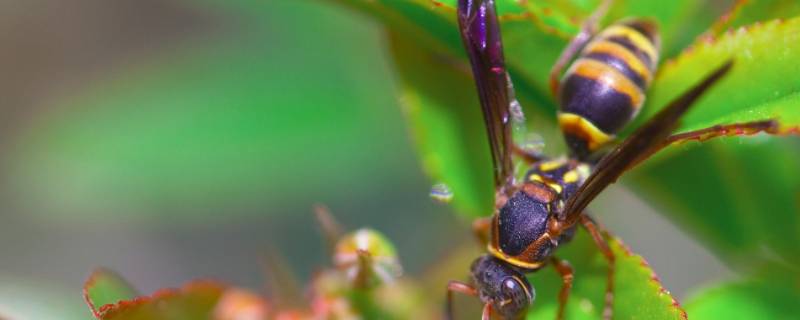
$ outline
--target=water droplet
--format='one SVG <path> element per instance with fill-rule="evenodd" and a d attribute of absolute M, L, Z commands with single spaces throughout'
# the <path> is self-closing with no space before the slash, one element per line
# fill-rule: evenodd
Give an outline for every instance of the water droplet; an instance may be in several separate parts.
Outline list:
<path fill-rule="evenodd" d="M 430 197 L 434 200 L 441 203 L 448 203 L 452 200 L 454 195 L 450 187 L 443 183 L 437 183 L 432 186 L 430 193 Z"/>
<path fill-rule="evenodd" d="M 514 87 L 511 79 L 508 73 L 506 75 L 508 84 L 507 89 L 507 93 L 510 101 L 509 106 L 509 112 L 511 120 L 512 139 L 515 141 L 518 141 L 524 137 L 526 133 L 526 126 L 524 113 L 521 106 L 520 102 L 516 99 Z"/>
<path fill-rule="evenodd" d="M 515 99 L 510 102 L 509 108 L 511 116 L 513 121 L 517 123 L 524 123 L 525 118 L 521 105 L 518 100 Z"/>
<path fill-rule="evenodd" d="M 525 135 L 525 136 L 522 142 L 519 146 L 522 151 L 528 154 L 532 155 L 536 155 L 541 154 L 545 146 L 545 142 L 543 137 L 536 133 L 529 133 Z"/>
<path fill-rule="evenodd" d="M 585 312 L 591 314 L 595 309 L 594 304 L 589 300 L 584 298 L 580 300 L 579 305 L 580 309 Z"/>

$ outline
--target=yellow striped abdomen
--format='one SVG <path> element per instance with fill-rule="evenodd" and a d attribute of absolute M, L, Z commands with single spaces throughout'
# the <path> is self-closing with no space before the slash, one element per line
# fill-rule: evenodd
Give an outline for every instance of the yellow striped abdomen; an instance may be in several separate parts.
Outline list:
<path fill-rule="evenodd" d="M 584 48 L 576 60 L 567 71 L 562 79 L 559 93 L 560 103 L 559 122 L 572 154 L 581 159 L 586 159 L 596 150 L 612 139 L 616 133 L 635 117 L 645 100 L 645 92 L 653 77 L 658 62 L 659 42 L 656 25 L 650 21 L 638 19 L 626 19 L 610 26 L 595 36 Z"/>

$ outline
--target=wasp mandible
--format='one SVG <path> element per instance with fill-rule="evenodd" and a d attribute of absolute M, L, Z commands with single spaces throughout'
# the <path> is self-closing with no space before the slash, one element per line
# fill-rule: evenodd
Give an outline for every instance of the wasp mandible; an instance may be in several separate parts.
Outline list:
<path fill-rule="evenodd" d="M 650 20 L 631 18 L 614 23 L 602 30 L 597 30 L 597 24 L 612 2 L 605 0 L 584 23 L 581 30 L 563 51 L 550 72 L 550 87 L 560 106 L 558 120 L 569 150 L 566 157 L 553 158 L 526 152 L 512 141 L 511 127 L 513 87 L 505 65 L 499 22 L 493 0 L 458 0 L 457 17 L 462 40 L 470 62 L 489 139 L 494 171 L 495 207 L 492 217 L 475 220 L 473 225 L 479 238 L 486 243 L 488 253 L 477 258 L 471 265 L 471 284 L 451 280 L 447 289 L 447 318 L 453 318 L 452 293 L 458 292 L 476 296 L 484 303 L 482 318 L 488 320 L 493 312 L 507 319 L 521 318 L 534 301 L 535 292 L 525 275 L 551 264 L 564 280 L 559 295 L 558 319 L 562 319 L 572 284 L 573 270 L 567 262 L 558 258 L 556 248 L 570 240 L 579 224 L 589 233 L 609 264 L 603 318 L 610 318 L 613 298 L 614 256 L 606 241 L 607 233 L 584 212 L 588 204 L 627 170 L 672 142 L 722 135 L 731 128 L 758 131 L 773 129 L 777 124 L 773 120 L 723 125 L 671 136 L 681 118 L 698 98 L 731 69 L 732 61 L 725 61 L 697 84 L 675 99 L 623 141 L 612 147 L 615 134 L 634 118 L 643 104 L 646 90 L 654 76 L 658 60 L 660 42 L 656 24 Z M 522 180 L 515 181 L 512 159 L 514 155 L 521 157 L 530 167 Z M 561 78 L 561 71 L 577 54 L 577 58 Z"/>

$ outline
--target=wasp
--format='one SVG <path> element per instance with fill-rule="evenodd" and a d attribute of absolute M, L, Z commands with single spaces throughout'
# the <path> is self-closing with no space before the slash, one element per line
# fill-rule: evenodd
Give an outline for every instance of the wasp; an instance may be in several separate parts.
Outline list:
<path fill-rule="evenodd" d="M 461 37 L 469 59 L 489 139 L 494 171 L 495 207 L 492 217 L 475 220 L 473 226 L 477 236 L 485 243 L 488 252 L 474 260 L 471 266 L 471 283 L 452 281 L 447 286 L 447 318 L 453 317 L 453 293 L 458 292 L 478 297 L 484 305 L 481 319 L 488 320 L 494 312 L 506 319 L 522 318 L 535 299 L 535 290 L 525 276 L 546 266 L 553 266 L 562 278 L 557 318 L 562 320 L 574 276 L 570 265 L 557 257 L 557 248 L 570 241 L 579 225 L 589 233 L 609 264 L 603 318 L 610 318 L 613 299 L 614 255 L 605 239 L 609 233 L 584 212 L 588 204 L 626 171 L 669 144 L 679 141 L 721 136 L 732 130 L 757 132 L 771 130 L 778 125 L 773 120 L 723 125 L 672 135 L 679 121 L 698 98 L 731 69 L 733 61 L 724 61 L 698 83 L 670 103 L 624 140 L 614 145 L 616 134 L 635 117 L 643 104 L 647 87 L 652 82 L 658 63 L 660 42 L 656 23 L 647 19 L 627 18 L 600 30 L 596 26 L 611 3 L 605 0 L 583 24 L 580 31 L 563 51 L 550 72 L 550 88 L 559 105 L 557 118 L 570 153 L 555 159 L 526 151 L 512 142 L 513 110 L 513 87 L 505 65 L 501 36 L 494 0 L 458 0 L 457 16 Z M 530 167 L 521 181 L 513 176 L 513 155 L 522 158 Z M 577 54 L 562 78 L 560 73 Z"/>

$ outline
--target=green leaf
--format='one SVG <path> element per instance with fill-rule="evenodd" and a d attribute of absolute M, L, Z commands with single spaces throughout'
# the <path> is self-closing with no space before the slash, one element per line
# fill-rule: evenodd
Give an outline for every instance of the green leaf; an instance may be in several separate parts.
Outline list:
<path fill-rule="evenodd" d="M 99 319 L 108 320 L 142 320 L 161 319 L 180 320 L 211 319 L 214 309 L 224 290 L 222 285 L 212 282 L 198 282 L 190 283 L 179 289 L 162 289 L 150 296 L 127 300 L 101 307 Z"/>
<path fill-rule="evenodd" d="M 94 271 L 87 280 L 84 285 L 83 291 L 84 299 L 95 317 L 100 317 L 99 311 L 102 306 L 120 301 L 134 298 L 137 294 L 136 290 L 125 280 L 113 271 L 101 268 Z"/>
<path fill-rule="evenodd" d="M 795 17 L 800 13 L 800 2 L 793 0 L 759 0 L 755 1 L 747 1 L 740 11 L 732 20 L 729 27 L 732 28 L 758 23 L 767 20 L 779 18 L 784 19 Z"/>
<path fill-rule="evenodd" d="M 617 238 L 613 238 L 608 242 L 616 258 L 616 269 L 614 273 L 614 288 L 613 317 L 617 319 L 686 319 L 686 314 L 670 294 L 663 287 L 654 272 L 642 257 L 633 253 Z M 556 252 L 556 256 L 569 262 L 574 270 L 573 288 L 568 301 L 566 312 L 566 319 L 598 319 L 602 317 L 608 268 L 608 264 L 587 232 L 581 228 L 572 242 L 565 244 Z M 561 287 L 561 278 L 552 267 L 548 266 L 528 277 L 536 291 L 536 299 L 528 314 L 528 319 L 554 319 L 558 306 L 558 293 Z"/>
<path fill-rule="evenodd" d="M 798 280 L 796 277 L 777 274 L 773 270 L 771 274 L 723 284 L 704 290 L 690 298 L 685 308 L 693 318 L 702 319 L 794 319 L 800 312 L 800 291 L 796 284 Z"/>
<path fill-rule="evenodd" d="M 508 68 L 518 89 L 526 90 L 532 99 L 529 107 L 541 108 L 553 115 L 556 105 L 549 93 L 547 77 L 550 68 L 571 36 L 577 32 L 579 23 L 596 8 L 599 1 L 589 0 L 576 0 L 555 2 L 498 0 L 497 5 L 500 18 Z M 455 0 L 445 1 L 415 0 L 400 1 L 388 0 L 330 0 L 367 13 L 379 19 L 392 31 L 412 39 L 415 44 L 456 59 L 463 59 L 464 55 L 455 19 Z M 664 52 L 675 52 L 687 44 L 698 34 L 713 22 L 715 16 L 709 16 L 703 1 L 680 0 L 676 1 L 616 1 L 608 17 L 608 21 L 630 16 L 642 16 L 654 18 L 661 26 Z"/>
<path fill-rule="evenodd" d="M 663 208 L 663 212 L 696 237 L 708 244 L 725 260 L 735 266 L 750 268 L 769 262 L 799 266 L 800 262 L 800 219 L 800 177 L 797 173 L 797 160 L 800 155 L 800 140 L 762 136 L 753 138 L 727 138 L 709 141 L 701 145 L 694 143 L 673 147 L 636 169 L 624 180 L 633 183 L 635 189 L 645 191 L 640 194 L 651 202 Z"/>
<path fill-rule="evenodd" d="M 451 65 L 441 63 L 435 55 L 414 46 L 401 36 L 395 34 L 391 39 L 392 49 L 401 78 L 400 99 L 403 110 L 409 122 L 412 134 L 420 153 L 424 169 L 435 179 L 447 184 L 453 193 L 453 203 L 458 211 L 475 216 L 485 215 L 491 207 L 492 184 L 491 175 L 491 162 L 488 152 L 488 142 L 482 124 L 481 115 L 476 94 L 451 94 L 455 92 L 472 92 L 474 87 L 468 74 Z"/>
<path fill-rule="evenodd" d="M 449 60 L 441 54 L 421 48 L 410 39 L 398 33 L 391 33 L 391 49 L 401 81 L 400 100 L 425 169 L 435 180 L 446 183 L 453 193 L 453 203 L 458 212 L 472 216 L 484 216 L 491 213 L 494 195 L 488 143 L 477 96 L 468 68 L 461 60 Z M 548 139 L 560 139 L 560 134 L 549 119 L 534 113 L 526 114 L 537 127 L 537 133 Z M 524 103 L 530 101 L 530 96 L 522 92 L 516 96 Z"/>
<path fill-rule="evenodd" d="M 74 284 L 62 284 L 50 278 L 46 278 L 40 273 L 25 275 L 17 273 L 0 272 L 0 319 L 6 320 L 17 319 L 58 320 L 85 320 L 94 318 L 85 304 L 78 303 Z"/>
<path fill-rule="evenodd" d="M 706 142 L 701 149 L 690 145 L 673 145 L 663 154 L 650 160 L 640 169 L 634 170 L 632 181 L 653 203 L 665 208 L 664 212 L 707 242 L 729 262 L 742 266 L 778 261 L 800 266 L 800 248 L 792 244 L 800 242 L 800 223 L 797 199 L 800 189 L 796 160 L 798 156 L 797 138 L 758 137 L 754 138 L 727 138 L 722 141 Z M 769 21 L 728 33 L 713 42 L 702 42 L 665 65 L 655 82 L 649 100 L 637 122 L 643 122 L 664 105 L 697 81 L 714 66 L 729 58 L 735 61 L 734 69 L 699 101 L 683 120 L 680 131 L 697 130 L 715 125 L 772 119 L 779 120 L 781 132 L 797 132 L 800 121 L 800 66 L 795 62 L 800 60 L 800 18 L 785 21 Z M 769 220 L 758 216 L 769 212 Z"/>
<path fill-rule="evenodd" d="M 800 57 L 800 17 L 789 20 L 775 20 L 750 26 L 725 34 L 716 40 L 702 41 L 662 66 L 649 94 L 648 100 L 637 122 L 645 121 L 673 99 L 697 82 L 714 67 L 729 59 L 733 59 L 734 66 L 730 73 L 707 93 L 682 120 L 681 131 L 698 129 L 720 124 L 770 119 L 778 119 L 784 128 L 800 126 L 800 88 L 796 85 L 800 80 L 800 66 L 796 62 Z"/>

